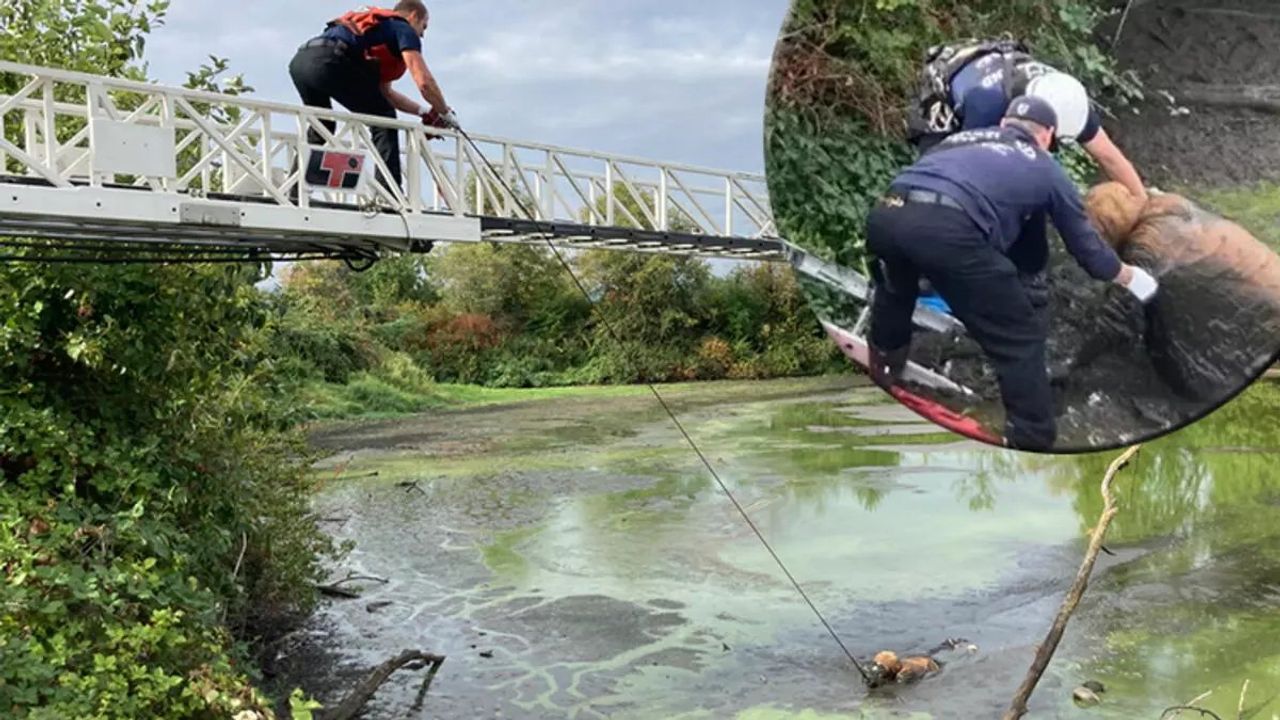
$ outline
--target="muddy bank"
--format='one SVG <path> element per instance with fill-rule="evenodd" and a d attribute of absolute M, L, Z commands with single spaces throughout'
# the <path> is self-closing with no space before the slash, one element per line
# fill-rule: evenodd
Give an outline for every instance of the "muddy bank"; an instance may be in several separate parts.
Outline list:
<path fill-rule="evenodd" d="M 282 688 L 298 684 L 325 702 L 337 699 L 367 667 L 411 646 L 448 656 L 425 704 L 429 717 L 592 718 L 990 717 L 1010 698 L 1078 563 L 1084 531 L 1097 517 L 1096 481 L 1108 457 L 1040 458 L 1016 455 L 941 435 L 874 389 L 854 388 L 850 378 L 843 387 L 760 384 L 754 392 L 695 387 L 702 400 L 680 412 L 683 421 L 751 517 L 852 650 L 864 659 L 883 647 L 918 652 L 956 635 L 974 641 L 981 652 L 958 658 L 928 684 L 865 694 L 853 669 L 668 422 L 615 400 L 430 416 L 379 425 L 400 448 L 329 434 L 325 441 L 344 448 L 317 469 L 329 479 L 316 507 L 336 536 L 355 545 L 334 576 L 353 571 L 390 580 L 365 584 L 361 599 L 328 602 L 305 631 L 292 636 L 271 668 Z M 1096 718 L 1152 718 L 1189 688 L 1220 689 L 1250 673 L 1255 690 L 1280 692 L 1280 676 L 1257 668 L 1274 654 L 1274 632 L 1243 632 L 1275 616 L 1280 563 L 1273 507 L 1258 500 L 1280 497 L 1280 487 L 1266 469 L 1275 459 L 1271 436 L 1241 436 L 1232 408 L 1219 425 L 1198 427 L 1178 445 L 1153 446 L 1136 468 L 1110 546 L 1117 556 L 1101 558 L 1087 597 L 1032 705 L 1037 717 L 1069 716 L 1069 689 L 1088 676 L 1103 675 L 1110 691 Z M 418 675 L 395 676 L 375 699 L 370 717 L 402 717 L 416 695 Z M 490 431 L 500 427 L 499 439 L 483 454 L 456 453 L 454 444 Z M 1242 653 L 1207 670 L 1196 657 L 1221 642 Z M 1270 396 L 1238 411 L 1269 423 Z M 1164 632 L 1174 623 L 1187 630 L 1180 641 Z"/>
<path fill-rule="evenodd" d="M 1280 86 L 1280 7 L 1269 0 L 1155 0 L 1133 4 L 1114 52 L 1123 69 L 1137 70 L 1151 91 L 1138 116 L 1125 110 L 1105 126 L 1148 182 L 1164 186 L 1218 187 L 1280 179 L 1280 125 L 1275 114 L 1237 106 L 1215 106 L 1183 97 L 1182 91 L 1207 87 Z M 1101 25 L 1099 35 L 1107 48 L 1116 34 L 1119 16 Z M 1156 90 L 1168 90 L 1190 114 L 1175 114 Z"/>
<path fill-rule="evenodd" d="M 1057 240 L 1050 245 L 1046 354 L 1058 425 L 1057 450 L 1077 452 L 1145 441 L 1199 420 L 1236 395 L 1270 366 L 1280 348 L 1273 332 L 1277 317 L 1269 305 L 1248 297 L 1232 270 L 1206 262 L 1162 274 L 1160 296 L 1145 308 L 1122 289 L 1090 278 Z M 911 359 L 942 374 L 976 393 L 976 398 L 909 383 L 915 391 L 980 419 L 998 435 L 1003 427 L 1001 396 L 994 370 L 978 344 L 968 336 L 915 331 Z M 1143 264 L 1154 269 L 1162 264 L 1143 257 Z"/>
<path fill-rule="evenodd" d="M 310 445 L 323 451 L 419 449 L 434 455 L 464 455 L 494 450 L 518 436 L 524 440 L 575 442 L 626 436 L 637 418 L 654 419 L 666 416 L 649 389 L 637 386 L 618 396 L 613 388 L 601 388 L 607 402 L 598 397 L 578 397 L 489 405 L 413 415 L 387 420 L 356 420 L 318 423 L 309 433 Z M 816 378 L 783 379 L 766 382 L 723 381 L 688 384 L 659 384 L 655 387 L 674 412 L 735 399 L 787 397 L 799 392 L 851 389 L 863 381 L 842 374 Z"/>

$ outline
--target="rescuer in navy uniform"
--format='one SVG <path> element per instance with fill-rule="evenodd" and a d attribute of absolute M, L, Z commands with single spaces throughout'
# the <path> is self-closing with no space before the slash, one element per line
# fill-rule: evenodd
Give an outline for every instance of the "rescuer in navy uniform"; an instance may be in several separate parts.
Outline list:
<path fill-rule="evenodd" d="M 1078 143 L 1098 164 L 1110 179 L 1122 183 L 1140 202 L 1147 199 L 1147 190 L 1132 163 L 1116 145 L 1102 126 L 1102 117 L 1083 84 L 1075 77 L 1036 59 L 1025 45 L 1016 40 L 976 40 L 931 48 L 921 73 L 919 93 L 908 117 L 909 140 L 920 150 L 925 150 L 953 132 L 997 126 L 1012 99 L 1024 95 L 1044 99 L 1054 110 L 1059 121 L 1051 151 L 1057 149 L 1057 141 L 1067 139 Z"/>
<path fill-rule="evenodd" d="M 305 43 L 298 49 L 289 66 L 290 75 L 305 105 L 330 109 L 333 99 L 352 112 L 395 118 L 397 110 L 420 116 L 428 123 L 453 128 L 458 127 L 457 119 L 423 60 L 421 39 L 428 25 L 428 12 L 422 0 L 400 0 L 393 9 L 373 8 L 352 11 L 330 21 L 321 35 Z M 371 127 L 371 136 L 396 185 L 401 182 L 398 132 L 394 128 Z M 432 110 L 425 110 L 418 103 L 393 89 L 390 85 L 407 71 Z M 313 130 L 308 130 L 308 143 L 322 144 L 322 137 Z M 332 132 L 336 124 L 326 119 L 323 123 Z"/>
<path fill-rule="evenodd" d="M 1092 278 L 1122 285 L 1145 303 L 1157 291 L 1157 281 L 1142 268 L 1124 264 L 1088 221 L 1079 192 L 1048 151 L 1058 120 L 1053 108 L 1041 98 L 1021 96 L 1010 103 L 999 127 L 958 132 L 943 140 L 897 176 L 867 219 L 867 248 L 873 256 L 872 271 L 874 287 L 869 344 L 871 377 L 884 389 L 892 386 L 908 357 L 920 277 L 927 278 L 995 366 L 1006 416 L 1005 445 L 1021 449 L 1048 450 L 1056 440 L 1056 421 L 1045 358 L 1047 326 L 1039 321 L 1009 253 L 1016 250 L 1027 218 L 1043 213 L 1052 219 L 1071 255 Z"/>
<path fill-rule="evenodd" d="M 1103 128 L 1101 114 L 1080 80 L 1035 58 L 1025 43 L 1009 38 L 994 39 L 970 39 L 929 48 L 919 76 L 919 85 L 908 114 L 908 140 L 922 153 L 954 132 L 998 126 L 1012 98 L 1024 95 L 1044 99 L 1054 110 L 1058 121 L 1050 151 L 1056 153 L 1059 140 L 1076 141 L 1111 179 L 1121 183 L 1141 202 L 1149 195 L 1136 169 Z M 1046 316 L 1049 293 L 1047 270 L 1049 255 L 1046 220 L 1041 214 L 1024 225 L 1025 241 L 1020 241 L 1010 257 L 1018 267 L 1038 315 Z"/>

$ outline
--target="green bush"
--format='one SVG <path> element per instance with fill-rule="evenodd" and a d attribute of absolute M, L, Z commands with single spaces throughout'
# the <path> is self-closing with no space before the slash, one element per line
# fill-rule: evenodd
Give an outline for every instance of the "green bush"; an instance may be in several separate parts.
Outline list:
<path fill-rule="evenodd" d="M 310 610 L 320 559 L 334 550 L 309 516 L 305 445 L 292 428 L 299 417 L 287 368 L 268 341 L 278 312 L 254 287 L 265 269 L 252 266 L 96 266 L 7 262 L 0 266 L 0 561 L 0 716 L 16 718 L 243 718 L 271 716 L 266 701 L 255 692 L 248 641 L 284 628 Z M 137 62 L 151 29 L 164 21 L 164 0 L 10 0 L 0 5 L 0 59 L 146 80 Z M 247 91 L 240 78 L 218 81 L 226 62 L 217 59 L 188 77 L 193 88 Z M 19 76 L 0 77 L 0 90 L 12 93 Z M 70 123 L 55 128 L 61 138 L 78 129 Z M 21 124 L 8 122 L 6 131 L 14 141 Z M 71 90 L 58 88 L 58 97 L 74 100 Z"/>
<path fill-rule="evenodd" d="M 425 265 L 428 285 L 439 289 L 438 300 L 428 303 L 395 291 L 363 305 L 353 284 L 356 276 L 318 264 L 286 281 L 277 344 L 289 373 L 312 381 L 303 394 L 311 418 L 410 412 L 437 405 L 440 395 L 423 383 L 438 382 L 514 388 L 723 378 L 750 366 L 750 377 L 813 374 L 844 366 L 842 357 L 821 331 L 791 270 L 782 264 L 746 266 L 723 278 L 711 275 L 708 264 L 698 259 L 601 252 L 583 254 L 575 269 L 598 304 L 591 306 L 565 273 L 534 248 L 517 254 L 479 246 L 457 249 Z M 411 369 L 416 385 L 407 387 L 399 377 Z M 606 328 L 606 320 L 623 342 L 619 344 Z M 731 347 L 731 352 L 713 348 L 718 341 Z M 521 275 L 537 279 L 521 286 Z"/>
<path fill-rule="evenodd" d="M 243 652 L 230 641 L 282 624 L 310 610 L 320 556 L 333 550 L 309 516 L 304 445 L 290 429 L 298 417 L 268 352 L 269 308 L 255 287 L 254 268 L 190 266 L 149 267 L 10 264 L 0 271 L 0 445 L 0 564 L 7 570 L 0 597 L 0 704 L 12 717 L 219 717 L 258 705 Z"/>

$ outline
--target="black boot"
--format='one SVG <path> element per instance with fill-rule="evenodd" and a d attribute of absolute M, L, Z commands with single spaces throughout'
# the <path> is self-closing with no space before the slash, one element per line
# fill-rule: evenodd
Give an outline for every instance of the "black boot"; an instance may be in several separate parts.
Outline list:
<path fill-rule="evenodd" d="M 1035 452 L 1048 452 L 1052 450 L 1056 440 L 1056 424 L 1052 418 L 1037 422 L 1021 421 L 1010 417 L 1006 422 L 1004 438 L 1004 444 L 1007 448 Z"/>
<path fill-rule="evenodd" d="M 872 379 L 878 386 L 887 391 L 896 383 L 907 361 L 910 349 L 909 345 L 890 351 L 882 351 L 869 342 L 868 344 L 869 373 Z"/>

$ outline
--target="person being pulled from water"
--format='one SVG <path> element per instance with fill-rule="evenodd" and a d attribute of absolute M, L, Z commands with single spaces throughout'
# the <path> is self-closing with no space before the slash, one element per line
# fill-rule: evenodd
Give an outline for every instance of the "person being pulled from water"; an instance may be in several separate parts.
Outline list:
<path fill-rule="evenodd" d="M 1016 249 L 1026 219 L 1042 213 L 1051 219 L 1074 258 L 1093 279 L 1120 284 L 1145 303 L 1157 292 L 1157 281 L 1142 268 L 1125 264 L 1089 223 L 1079 191 L 1048 151 L 1058 122 L 1053 108 L 1041 98 L 1022 96 L 1010 103 L 999 127 L 958 132 L 935 146 L 897 176 L 867 218 L 867 248 L 872 256 L 873 293 L 869 342 L 870 377 L 885 390 L 894 385 L 908 358 L 921 275 L 929 280 L 995 368 L 1005 413 L 1004 444 L 1017 449 L 1048 450 L 1056 440 L 1056 414 L 1045 360 L 1048 329 L 1033 308 L 1009 253 Z"/>
<path fill-rule="evenodd" d="M 422 0 L 401 0 L 390 10 L 376 7 L 349 12 L 329 22 L 324 32 L 300 46 L 288 67 L 291 77 L 304 105 L 329 109 L 333 99 L 352 112 L 395 118 L 397 110 L 419 116 L 428 124 L 450 128 L 459 128 L 456 113 L 447 103 L 436 81 L 423 60 L 421 40 L 429 23 L 428 11 Z M 374 126 L 369 129 L 373 142 L 397 186 L 401 184 L 401 172 L 398 131 L 394 128 Z M 416 102 L 393 89 L 391 85 L 407 71 L 431 109 L 426 111 Z M 308 143 L 322 144 L 321 135 L 313 129 L 308 129 Z M 330 119 L 321 122 L 332 133 L 336 124 Z"/>

